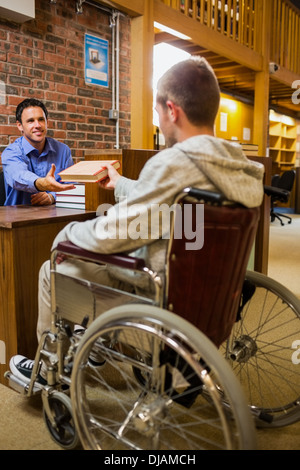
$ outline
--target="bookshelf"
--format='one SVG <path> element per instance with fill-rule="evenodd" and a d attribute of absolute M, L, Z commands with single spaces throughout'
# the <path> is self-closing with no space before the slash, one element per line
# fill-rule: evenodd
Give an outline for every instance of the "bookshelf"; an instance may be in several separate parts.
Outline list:
<path fill-rule="evenodd" d="M 271 111 L 269 121 L 269 154 L 272 159 L 274 171 L 279 173 L 290 169 L 294 167 L 296 162 L 297 127 L 295 119 L 288 116 L 282 115 Z"/>

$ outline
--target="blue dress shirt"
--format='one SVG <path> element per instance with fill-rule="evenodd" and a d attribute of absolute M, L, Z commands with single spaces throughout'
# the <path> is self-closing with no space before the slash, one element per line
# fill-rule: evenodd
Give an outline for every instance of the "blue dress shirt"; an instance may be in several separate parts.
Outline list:
<path fill-rule="evenodd" d="M 56 180 L 60 182 L 59 172 L 73 164 L 70 148 L 67 145 L 47 136 L 44 151 L 40 154 L 23 136 L 17 139 L 4 150 L 1 157 L 5 180 L 6 200 L 4 205 L 8 206 L 13 205 L 31 205 L 31 194 L 38 192 L 34 184 L 35 180 L 41 177 L 45 177 L 51 168 L 52 163 L 56 165 L 55 176 Z M 55 199 L 57 194 L 51 192 Z"/>

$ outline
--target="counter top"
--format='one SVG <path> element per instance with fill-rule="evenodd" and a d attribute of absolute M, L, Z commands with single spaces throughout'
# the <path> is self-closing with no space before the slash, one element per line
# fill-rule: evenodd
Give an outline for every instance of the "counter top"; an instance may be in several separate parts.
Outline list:
<path fill-rule="evenodd" d="M 58 208 L 54 205 L 42 206 L 18 205 L 20 206 L 0 206 L 0 227 L 10 229 L 16 227 L 30 225 L 34 223 L 40 225 L 49 223 L 52 219 L 58 222 L 70 221 L 72 215 L 76 216 L 76 220 L 85 220 L 90 219 L 97 213 L 94 211 L 89 211 L 74 209 Z"/>

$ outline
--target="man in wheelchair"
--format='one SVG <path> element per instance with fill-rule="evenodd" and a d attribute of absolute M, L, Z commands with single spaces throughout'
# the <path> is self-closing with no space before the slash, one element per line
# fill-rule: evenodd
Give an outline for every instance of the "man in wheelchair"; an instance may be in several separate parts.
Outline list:
<path fill-rule="evenodd" d="M 215 74 L 206 60 L 200 57 L 193 57 L 174 66 L 163 75 L 158 84 L 156 104 L 160 128 L 165 138 L 166 148 L 155 155 L 147 162 L 136 181 L 121 176 L 112 166 L 108 165 L 108 178 L 100 185 L 109 190 L 114 190 L 116 205 L 108 210 L 106 214 L 85 222 L 71 222 L 58 234 L 53 243 L 52 250 L 61 242 L 67 240 L 84 249 L 97 253 L 105 254 L 126 252 L 147 260 L 147 265 L 163 279 L 164 274 L 167 240 L 160 220 L 154 228 L 151 219 L 152 207 L 172 206 L 176 195 L 187 186 L 216 191 L 223 194 L 225 198 L 250 208 L 259 206 L 263 198 L 263 165 L 247 159 L 238 146 L 214 136 L 214 126 L 220 100 L 220 90 Z M 117 286 L 128 279 L 122 279 L 102 266 L 79 260 L 70 260 L 61 258 L 58 268 L 73 277 L 91 280 L 96 279 L 108 285 Z M 50 262 L 45 262 L 41 268 L 39 280 L 39 314 L 37 330 L 38 340 L 43 332 L 50 327 L 51 311 Z M 20 355 L 11 358 L 10 367 L 13 374 L 29 384 L 34 362 Z M 38 378 L 43 385 L 43 367 Z M 138 227 L 148 227 L 143 231 L 138 232 Z"/>

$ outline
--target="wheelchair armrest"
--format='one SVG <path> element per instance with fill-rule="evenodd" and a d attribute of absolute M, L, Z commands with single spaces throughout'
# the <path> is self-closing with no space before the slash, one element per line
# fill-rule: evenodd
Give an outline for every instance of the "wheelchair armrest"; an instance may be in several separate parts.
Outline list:
<path fill-rule="evenodd" d="M 277 200 L 284 203 L 288 202 L 290 196 L 290 192 L 287 190 L 279 188 L 272 186 L 264 185 L 264 191 L 267 196 L 271 196 L 274 200 Z"/>
<path fill-rule="evenodd" d="M 88 251 L 79 247 L 68 241 L 62 242 L 57 245 L 56 250 L 63 253 L 68 255 L 72 255 L 89 261 L 98 262 L 102 264 L 112 264 L 119 267 L 127 269 L 136 270 L 141 270 L 145 267 L 145 263 L 143 259 L 139 258 L 135 258 L 125 254 L 120 253 L 112 254 L 102 254 Z"/>
<path fill-rule="evenodd" d="M 222 202 L 226 200 L 226 199 L 223 194 L 217 192 L 195 188 L 187 188 L 183 191 L 187 195 L 196 199 L 200 202 L 200 201 L 206 203 L 214 204 L 218 205 L 222 204 Z"/>

